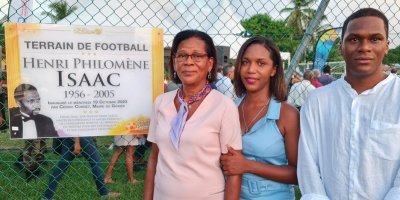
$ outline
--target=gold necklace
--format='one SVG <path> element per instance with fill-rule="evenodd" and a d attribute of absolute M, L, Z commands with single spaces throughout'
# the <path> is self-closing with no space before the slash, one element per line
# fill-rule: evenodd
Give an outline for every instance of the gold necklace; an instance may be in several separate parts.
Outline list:
<path fill-rule="evenodd" d="M 245 130 L 244 134 L 248 133 L 250 131 L 249 128 L 250 127 L 251 129 L 251 126 L 255 119 L 257 118 L 267 105 L 269 105 L 271 98 L 269 98 L 268 102 L 264 105 L 251 121 L 250 120 L 249 127 L 246 122 L 243 106 L 244 107 L 245 102 L 246 98 L 244 98 L 242 107 L 241 107 L 243 122 L 244 122 Z"/>

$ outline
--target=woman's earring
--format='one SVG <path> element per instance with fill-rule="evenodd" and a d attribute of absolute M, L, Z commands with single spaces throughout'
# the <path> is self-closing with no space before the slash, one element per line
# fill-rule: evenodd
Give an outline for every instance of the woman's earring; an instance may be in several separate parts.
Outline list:
<path fill-rule="evenodd" d="M 209 79 L 211 79 L 211 75 L 209 71 L 207 77 Z"/>
<path fill-rule="evenodd" d="M 176 78 L 176 72 L 173 73 L 173 78 Z"/>

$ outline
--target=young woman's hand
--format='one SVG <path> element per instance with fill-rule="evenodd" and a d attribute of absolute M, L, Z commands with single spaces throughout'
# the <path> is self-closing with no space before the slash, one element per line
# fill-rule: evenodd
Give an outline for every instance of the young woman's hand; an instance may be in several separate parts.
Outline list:
<path fill-rule="evenodd" d="M 221 156 L 220 161 L 225 175 L 239 175 L 245 173 L 247 168 L 246 166 L 248 161 L 242 154 L 240 151 L 235 151 L 232 147 L 228 146 L 228 153 Z"/>

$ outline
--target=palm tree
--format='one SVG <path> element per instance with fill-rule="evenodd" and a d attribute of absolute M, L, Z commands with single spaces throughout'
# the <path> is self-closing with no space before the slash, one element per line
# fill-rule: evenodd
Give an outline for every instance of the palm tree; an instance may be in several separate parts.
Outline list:
<path fill-rule="evenodd" d="M 292 6 L 288 6 L 281 10 L 280 13 L 283 13 L 290 12 L 289 16 L 286 19 L 287 25 L 291 27 L 294 27 L 296 31 L 299 35 L 303 35 L 304 30 L 305 30 L 315 13 L 314 9 L 310 8 L 311 5 L 317 1 L 318 0 L 292 0 L 291 2 Z"/>
<path fill-rule="evenodd" d="M 40 14 L 50 17 L 53 23 L 55 23 L 63 19 L 67 16 L 69 15 L 76 10 L 77 10 L 77 6 L 69 6 L 67 2 L 63 0 L 59 1 L 50 3 L 49 6 L 50 12 L 46 11 L 44 11 Z"/>

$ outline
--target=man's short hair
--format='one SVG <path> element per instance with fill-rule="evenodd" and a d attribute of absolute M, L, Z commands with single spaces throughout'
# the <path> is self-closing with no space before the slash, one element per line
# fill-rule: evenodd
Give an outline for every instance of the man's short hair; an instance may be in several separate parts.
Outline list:
<path fill-rule="evenodd" d="M 318 69 L 313 69 L 312 71 L 315 78 L 319 78 L 321 75 L 321 71 Z"/>
<path fill-rule="evenodd" d="M 305 80 L 309 80 L 310 82 L 314 77 L 314 75 L 312 71 L 310 70 L 306 70 L 303 75 L 303 77 Z"/>
<path fill-rule="evenodd" d="M 21 84 L 15 88 L 14 93 L 14 97 L 16 101 L 20 101 L 23 97 L 24 99 L 24 92 L 27 91 L 37 91 L 36 87 L 33 87 L 35 86 L 28 84 L 23 84 L 25 83 Z"/>
<path fill-rule="evenodd" d="M 227 76 L 229 72 L 230 69 L 233 68 L 233 65 L 227 65 L 223 67 L 222 72 L 224 76 Z"/>
<path fill-rule="evenodd" d="M 331 73 L 331 69 L 329 65 L 325 65 L 325 67 L 323 69 L 323 73 L 326 73 L 330 74 Z"/>
<path fill-rule="evenodd" d="M 343 41 L 345 33 L 347 29 L 348 25 L 348 23 L 352 20 L 363 17 L 377 17 L 383 20 L 384 24 L 384 28 L 386 33 L 386 38 L 388 38 L 388 20 L 386 16 L 380 11 L 376 9 L 372 8 L 364 8 L 355 12 L 348 17 L 345 21 L 343 25 L 341 36 L 341 40 Z"/>

